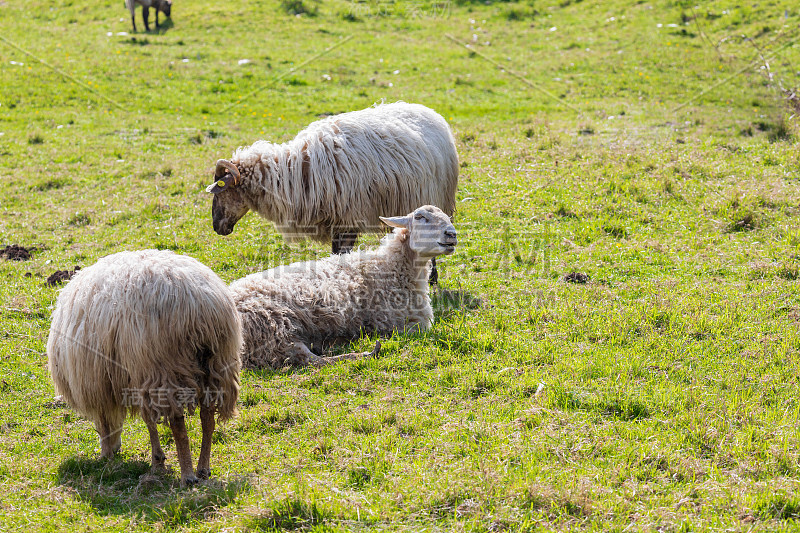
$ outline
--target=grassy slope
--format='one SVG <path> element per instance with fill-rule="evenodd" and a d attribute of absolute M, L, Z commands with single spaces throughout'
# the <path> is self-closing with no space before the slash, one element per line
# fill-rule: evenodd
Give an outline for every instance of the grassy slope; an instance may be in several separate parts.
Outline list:
<path fill-rule="evenodd" d="M 86 85 L 75 84 L 0 39 L 0 175 L 3 185 L 0 243 L 38 247 L 32 261 L 0 261 L 0 384 L 4 406 L 0 414 L 0 531 L 36 523 L 45 529 L 198 530 L 234 528 L 527 530 L 540 526 L 557 529 L 651 529 L 785 529 L 800 515 L 800 457 L 797 398 L 800 243 L 797 140 L 775 83 L 767 84 L 752 37 L 769 61 L 773 75 L 788 87 L 800 85 L 798 45 L 780 48 L 795 36 L 800 17 L 791 2 L 732 3 L 607 2 L 431 4 L 322 2 L 317 16 L 291 16 L 275 1 L 238 2 L 229 8 L 203 0 L 175 3 L 174 26 L 159 34 L 133 36 L 121 2 L 0 2 L 0 35 Z M 228 239 L 216 236 L 210 228 L 210 200 L 203 192 L 213 160 L 254 139 L 286 140 L 319 114 L 362 108 L 380 99 L 422 102 L 442 112 L 456 131 L 462 163 L 457 221 L 463 245 L 445 262 L 436 325 L 428 335 L 389 339 L 381 358 L 318 371 L 245 373 L 240 417 L 219 431 L 212 461 L 219 480 L 189 492 L 178 489 L 176 479 L 147 476 L 147 432 L 139 420 L 128 424 L 121 461 L 100 463 L 93 425 L 52 402 L 44 348 L 56 289 L 43 286 L 45 276 L 123 249 L 163 247 L 193 255 L 229 281 L 251 271 L 326 252 L 317 245 L 287 246 L 266 222 L 249 214 Z M 351 35 L 350 41 L 294 72 L 288 70 Z M 561 281 L 573 269 L 592 276 L 586 286 Z M 483 55 L 530 81 L 529 85 L 490 64 Z M 475 43 L 476 55 L 445 38 Z M 226 112 L 221 111 L 256 89 L 260 91 Z M 170 463 L 178 467 L 168 434 Z M 97 94 L 125 104 L 118 109 Z"/>

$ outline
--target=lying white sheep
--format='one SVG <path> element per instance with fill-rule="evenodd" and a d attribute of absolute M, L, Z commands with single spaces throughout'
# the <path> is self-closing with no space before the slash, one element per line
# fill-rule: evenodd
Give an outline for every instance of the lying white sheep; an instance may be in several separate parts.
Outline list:
<path fill-rule="evenodd" d="M 93 421 L 100 437 L 102 457 L 112 457 L 120 448 L 123 423 L 126 414 L 140 414 L 146 423 L 150 436 L 153 468 L 163 468 L 165 456 L 160 445 L 156 424 L 162 416 L 172 429 L 184 485 L 209 478 L 211 442 L 216 413 L 221 421 L 235 415 L 239 387 L 241 324 L 233 301 L 224 282 L 209 269 L 194 259 L 167 251 L 146 250 L 113 254 L 78 272 L 60 294 L 53 315 L 47 347 L 48 365 L 57 390 L 73 408 Z M 191 414 L 199 405 L 202 428 L 202 441 L 196 476 L 192 468 L 192 460 L 184 419 L 184 410 Z"/>
<path fill-rule="evenodd" d="M 314 261 L 296 263 L 253 274 L 232 283 L 230 289 L 242 320 L 244 338 L 242 360 L 245 368 L 278 367 L 286 365 L 326 364 L 334 360 L 359 357 L 366 354 L 348 354 L 334 358 L 319 357 L 311 351 L 311 347 L 319 349 L 331 344 L 356 338 L 363 332 L 385 334 L 398 330 L 425 330 L 433 323 L 433 313 L 428 292 L 428 262 L 435 256 L 452 253 L 457 242 L 456 231 L 448 216 L 436 207 L 427 205 L 419 208 L 406 216 L 380 219 L 396 229 L 384 238 L 380 247 L 373 251 L 358 251 Z"/>
<path fill-rule="evenodd" d="M 333 116 L 312 123 L 292 140 L 281 145 L 260 140 L 248 147 L 239 148 L 230 160 L 218 160 L 215 173 L 216 182 L 206 190 L 214 194 L 212 213 L 214 231 L 221 235 L 229 235 L 238 220 L 250 210 L 275 223 L 279 231 L 289 240 L 308 238 L 322 242 L 332 242 L 333 253 L 344 253 L 352 249 L 359 233 L 381 231 L 379 215 L 387 213 L 406 213 L 423 204 L 435 204 L 451 217 L 454 213 L 459 167 L 455 144 L 450 128 L 442 116 L 422 105 L 397 102 Z M 431 275 L 435 282 L 435 261 Z"/>

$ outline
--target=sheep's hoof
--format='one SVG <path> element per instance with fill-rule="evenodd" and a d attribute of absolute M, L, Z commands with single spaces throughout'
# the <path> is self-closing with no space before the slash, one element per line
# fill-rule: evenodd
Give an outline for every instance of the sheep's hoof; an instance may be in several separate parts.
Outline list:
<path fill-rule="evenodd" d="M 190 476 L 182 479 L 182 483 L 181 481 L 182 486 L 186 487 L 190 487 L 195 485 L 199 483 L 200 479 L 194 475 Z"/>
<path fill-rule="evenodd" d="M 202 480 L 207 480 L 211 477 L 211 473 L 210 469 L 202 468 L 204 469 L 198 469 L 196 473 L 198 478 Z"/>
<path fill-rule="evenodd" d="M 102 450 L 100 456 L 102 459 L 111 460 L 120 452 L 121 448 L 121 446 L 119 446 L 115 447 L 117 448 L 111 449 Z"/>
<path fill-rule="evenodd" d="M 382 347 L 382 346 L 379 340 L 376 340 L 376 343 L 374 348 L 372 352 L 371 352 L 365 355 L 368 357 L 376 357 L 379 353 Z"/>

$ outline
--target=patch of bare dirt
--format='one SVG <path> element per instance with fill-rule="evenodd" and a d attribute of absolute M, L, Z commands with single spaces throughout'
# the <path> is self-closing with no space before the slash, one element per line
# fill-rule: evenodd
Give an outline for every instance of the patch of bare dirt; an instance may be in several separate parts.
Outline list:
<path fill-rule="evenodd" d="M 71 271 L 67 270 L 60 270 L 56 271 L 47 278 L 45 284 L 49 286 L 55 286 L 61 283 L 67 282 L 74 276 L 76 272 L 80 270 L 80 266 L 76 266 L 74 270 Z"/>
<path fill-rule="evenodd" d="M 28 249 L 24 247 L 17 245 L 10 245 L 0 250 L 0 256 L 4 257 L 10 260 L 20 261 L 27 260 L 31 259 L 31 253 L 34 249 Z"/>
<path fill-rule="evenodd" d="M 564 281 L 570 283 L 583 284 L 587 284 L 591 277 L 584 273 L 578 272 L 572 272 L 564 276 Z"/>

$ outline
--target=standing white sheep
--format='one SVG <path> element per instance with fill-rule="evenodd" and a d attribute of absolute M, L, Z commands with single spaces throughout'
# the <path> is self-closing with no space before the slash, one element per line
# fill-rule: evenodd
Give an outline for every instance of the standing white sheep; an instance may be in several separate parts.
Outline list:
<path fill-rule="evenodd" d="M 387 213 L 406 213 L 423 204 L 437 205 L 449 216 L 454 214 L 459 167 L 455 143 L 449 126 L 441 115 L 422 105 L 397 102 L 333 116 L 314 122 L 287 143 L 277 144 L 261 141 L 238 149 L 230 160 L 218 160 L 215 172 L 216 182 L 206 189 L 214 194 L 212 213 L 214 231 L 221 235 L 229 235 L 238 220 L 250 210 L 275 223 L 279 231 L 289 240 L 308 238 L 322 242 L 332 242 L 333 253 L 344 253 L 352 249 L 359 233 L 381 231 L 379 215 Z M 434 261 L 431 280 L 435 282 L 436 270 Z"/>
<path fill-rule="evenodd" d="M 194 259 L 167 251 L 146 250 L 113 254 L 78 272 L 60 294 L 53 315 L 47 347 L 48 365 L 57 390 L 73 408 L 93 421 L 100 437 L 102 457 L 112 457 L 120 448 L 123 423 L 126 414 L 141 414 L 149 430 L 153 468 L 163 468 L 165 456 L 160 444 L 156 424 L 162 416 L 172 429 L 184 484 L 192 484 L 210 476 L 210 453 L 216 413 L 221 421 L 235 415 L 239 388 L 241 325 L 234 303 L 224 282 L 209 269 Z M 200 410 L 202 441 L 196 476 L 194 472 L 183 412 L 192 413 L 197 406 Z"/>
<path fill-rule="evenodd" d="M 360 357 L 367 354 L 354 353 L 335 357 L 318 357 L 310 348 L 321 349 L 331 344 L 356 338 L 363 332 L 385 334 L 395 331 L 429 329 L 434 317 L 428 291 L 428 261 L 436 256 L 453 253 L 457 242 L 456 231 L 448 216 L 435 206 L 423 206 L 405 216 L 380 219 L 396 229 L 384 238 L 380 247 L 373 251 L 358 251 L 314 261 L 296 263 L 253 274 L 232 283 L 230 289 L 242 320 L 244 338 L 242 360 L 245 368 L 278 367 L 286 365 L 326 364 L 336 360 Z"/>

